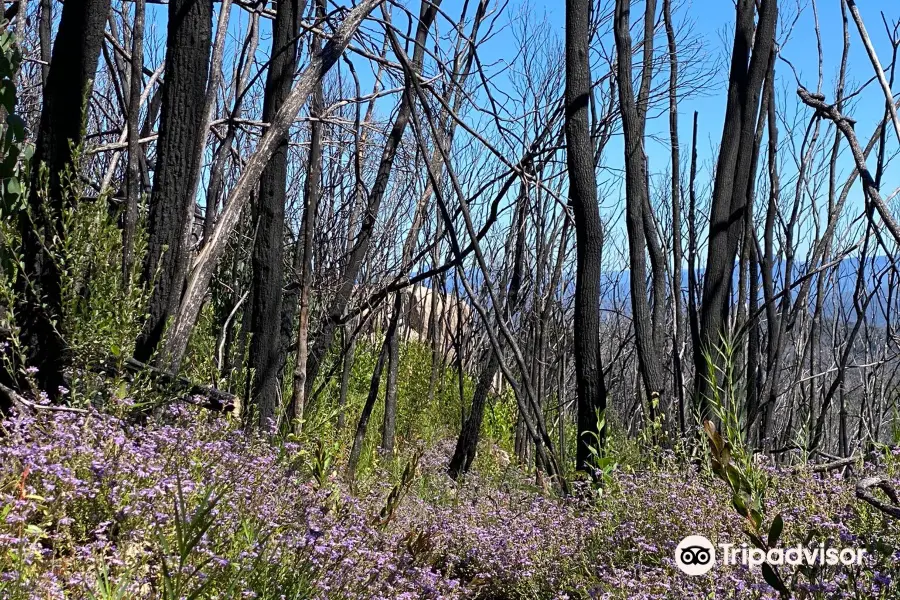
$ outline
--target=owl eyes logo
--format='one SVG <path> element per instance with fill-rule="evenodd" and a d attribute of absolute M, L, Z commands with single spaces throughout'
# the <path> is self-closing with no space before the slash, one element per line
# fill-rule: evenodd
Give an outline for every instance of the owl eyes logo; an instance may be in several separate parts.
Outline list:
<path fill-rule="evenodd" d="M 687 565 L 706 565 L 710 560 L 710 554 L 709 550 L 701 546 L 690 546 L 682 550 L 680 557 L 681 562 Z"/>
<path fill-rule="evenodd" d="M 706 538 L 702 536 L 688 536 L 677 545 L 675 552 L 675 556 L 676 564 L 681 571 L 689 575 L 695 576 L 702 575 L 710 571 L 715 563 L 715 550 L 711 542 Z"/>

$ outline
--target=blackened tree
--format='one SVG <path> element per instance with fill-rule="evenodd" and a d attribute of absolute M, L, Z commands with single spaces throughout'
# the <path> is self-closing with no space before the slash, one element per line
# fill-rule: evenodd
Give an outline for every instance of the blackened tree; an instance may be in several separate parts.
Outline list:
<path fill-rule="evenodd" d="M 72 0 L 64 4 L 43 93 L 43 103 L 33 162 L 32 178 L 28 199 L 28 210 L 21 212 L 18 223 L 21 235 L 24 266 L 16 281 L 17 300 L 16 315 L 21 331 L 21 340 L 28 350 L 27 361 L 38 369 L 36 380 L 41 389 L 54 397 L 64 383 L 64 370 L 68 355 L 61 327 L 61 272 L 57 258 L 48 253 L 64 237 L 63 210 L 74 200 L 64 196 L 72 191 L 63 184 L 65 171 L 72 163 L 73 149 L 81 144 L 88 101 L 91 94 L 111 0 Z"/>
<path fill-rule="evenodd" d="M 259 408 L 260 425 L 264 427 L 277 414 L 278 382 L 283 360 L 280 341 L 283 277 L 283 239 L 288 163 L 288 137 L 284 135 L 260 178 L 257 227 L 252 257 L 253 282 L 251 288 L 251 338 L 249 364 L 253 374 L 253 397 Z M 297 67 L 299 20 L 305 7 L 305 0 L 286 0 L 278 3 L 273 29 L 273 50 L 268 71 L 263 108 L 263 122 L 270 122 L 281 107 L 290 92 Z"/>
<path fill-rule="evenodd" d="M 569 201 L 573 211 L 576 235 L 576 279 L 574 323 L 575 337 L 575 358 L 577 378 L 577 420 L 578 442 L 576 456 L 577 468 L 586 468 L 590 454 L 591 432 L 602 440 L 605 432 L 599 425 L 598 414 L 606 410 L 606 389 L 601 361 L 599 333 L 600 317 L 600 285 L 603 231 L 597 200 L 597 184 L 594 166 L 589 116 L 591 81 L 589 56 L 591 9 L 591 0 L 566 0 L 566 27 L 565 48 L 566 56 L 565 121 L 566 151 L 569 180 Z"/>
<path fill-rule="evenodd" d="M 148 244 L 142 275 L 145 284 L 154 283 L 144 327 L 136 343 L 135 358 L 145 362 L 152 356 L 162 338 L 168 319 L 178 307 L 189 263 L 190 251 L 187 241 L 193 218 L 194 197 L 189 183 L 200 165 L 201 156 L 196 151 L 201 136 L 205 136 L 204 103 L 198 100 L 205 96 L 212 43 L 212 0 L 172 0 L 168 7 L 168 32 L 156 162 L 149 209 Z"/>

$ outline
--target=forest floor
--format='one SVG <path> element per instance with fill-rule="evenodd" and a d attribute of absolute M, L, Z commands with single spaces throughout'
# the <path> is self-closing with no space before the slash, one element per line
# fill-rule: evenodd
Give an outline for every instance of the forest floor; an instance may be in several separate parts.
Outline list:
<path fill-rule="evenodd" d="M 352 491 L 342 480 L 342 449 L 338 446 L 290 439 L 275 444 L 199 409 L 174 406 L 141 423 L 88 409 L 86 414 L 42 411 L 5 420 L 0 443 L 0 597 L 12 599 L 77 598 L 257 598 L 261 599 L 348 598 L 777 598 L 757 568 L 718 564 L 707 575 L 692 577 L 679 572 L 674 559 L 675 546 L 687 535 L 704 535 L 715 543 L 748 541 L 723 482 L 663 450 L 638 464 L 615 463 L 596 482 L 576 481 L 574 493 L 566 500 L 533 485 L 533 477 L 518 467 L 506 465 L 485 445 L 473 473 L 456 483 L 444 474 L 454 440 L 446 439 L 426 448 L 416 463 L 404 456 L 374 467 Z M 796 598 L 900 598 L 900 526 L 854 497 L 854 485 L 865 469 L 823 474 L 761 467 L 768 491 L 761 505 L 766 522 L 781 514 L 785 524 L 780 546 L 820 543 L 869 549 L 863 566 L 824 567 L 780 574 L 792 582 Z M 900 459 L 888 452 L 877 469 L 896 477 Z"/>

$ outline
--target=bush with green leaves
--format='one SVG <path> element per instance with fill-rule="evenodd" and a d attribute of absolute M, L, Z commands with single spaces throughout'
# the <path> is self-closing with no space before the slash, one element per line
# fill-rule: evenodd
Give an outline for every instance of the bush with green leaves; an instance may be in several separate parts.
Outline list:
<path fill-rule="evenodd" d="M 16 112 L 18 101 L 18 92 L 15 80 L 22 61 L 22 54 L 17 45 L 16 34 L 9 29 L 9 22 L 0 18 L 0 112 L 5 118 L 0 130 L 0 217 L 5 218 L 14 215 L 21 206 L 26 187 L 28 164 L 34 152 L 33 145 L 26 142 L 26 123 Z"/>

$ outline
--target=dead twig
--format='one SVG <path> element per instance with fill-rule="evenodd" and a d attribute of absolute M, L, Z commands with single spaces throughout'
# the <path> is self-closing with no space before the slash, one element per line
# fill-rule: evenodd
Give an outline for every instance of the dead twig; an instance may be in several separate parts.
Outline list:
<path fill-rule="evenodd" d="M 53 405 L 45 405 L 36 403 L 28 400 L 14 390 L 0 383 L 0 396 L 10 404 L 16 404 L 24 407 L 30 410 L 35 411 L 61 412 L 79 414 L 88 414 L 88 410 L 72 407 Z"/>

